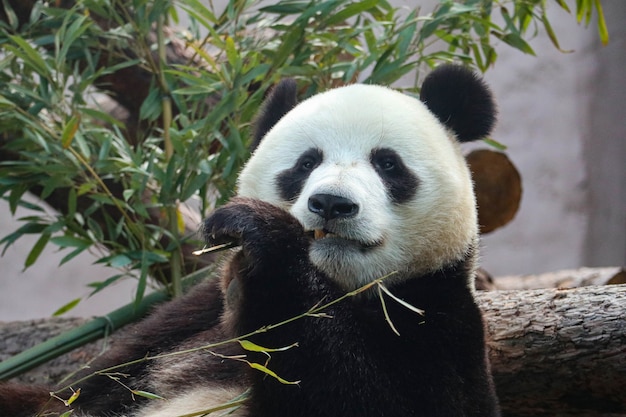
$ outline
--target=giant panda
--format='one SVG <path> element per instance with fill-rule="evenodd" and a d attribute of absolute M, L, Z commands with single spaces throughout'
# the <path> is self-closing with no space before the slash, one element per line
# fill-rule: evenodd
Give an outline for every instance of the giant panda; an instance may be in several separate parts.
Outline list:
<path fill-rule="evenodd" d="M 201 229 L 208 245 L 237 245 L 224 265 L 220 279 L 203 283 L 186 295 L 161 307 L 76 378 L 113 365 L 160 354 L 193 349 L 183 355 L 164 355 L 81 381 L 72 387 L 82 392 L 73 405 L 76 416 L 174 417 L 180 415 L 205 415 L 200 412 L 230 401 L 234 407 L 209 414 L 245 417 L 408 417 L 499 416 L 499 409 L 487 359 L 481 314 L 472 294 L 478 249 L 477 213 L 471 177 L 458 144 L 487 136 L 495 123 L 495 104 L 487 87 L 471 70 L 449 64 L 433 71 L 423 82 L 420 99 L 380 86 L 355 84 L 326 91 L 297 104 L 295 82 L 281 81 L 265 101 L 255 124 L 253 154 L 239 176 L 237 196 L 207 218 Z M 57 400 L 48 400 L 48 388 L 0 386 L 0 415 L 31 416 L 37 408 L 67 411 Z M 192 348 L 246 334 L 248 342 L 276 351 L 260 352 L 232 343 L 196 350 Z M 158 394 L 166 400 L 132 397 L 130 388 Z"/>

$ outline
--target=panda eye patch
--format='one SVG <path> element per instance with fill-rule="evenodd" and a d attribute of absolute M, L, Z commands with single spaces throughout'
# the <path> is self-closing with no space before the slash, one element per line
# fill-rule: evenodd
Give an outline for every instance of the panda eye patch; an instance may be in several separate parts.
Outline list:
<path fill-rule="evenodd" d="M 314 148 L 310 148 L 301 155 L 292 167 L 279 173 L 276 179 L 276 184 L 280 192 L 280 196 L 286 201 L 295 199 L 300 193 L 304 183 L 313 170 L 321 164 L 323 157 L 321 150 Z"/>
<path fill-rule="evenodd" d="M 386 171 L 392 171 L 396 166 L 396 162 L 394 157 L 390 156 L 386 156 L 386 157 L 381 158 L 375 162 L 381 170 Z"/>
<path fill-rule="evenodd" d="M 409 170 L 403 162 L 402 159 L 394 150 L 386 148 L 379 148 L 372 151 L 370 157 L 370 162 L 387 188 L 392 200 L 396 203 L 401 203 L 409 200 L 415 195 L 419 181 L 415 174 Z"/>
<path fill-rule="evenodd" d="M 300 165 L 301 169 L 306 170 L 313 170 L 316 166 L 318 163 L 316 159 L 311 157 L 307 156 L 302 161 Z"/>

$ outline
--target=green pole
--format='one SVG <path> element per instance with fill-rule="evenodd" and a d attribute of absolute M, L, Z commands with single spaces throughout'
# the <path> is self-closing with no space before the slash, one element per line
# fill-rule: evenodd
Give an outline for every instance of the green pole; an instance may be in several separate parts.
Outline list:
<path fill-rule="evenodd" d="M 4 381 L 23 373 L 39 365 L 55 358 L 74 349 L 112 333 L 116 330 L 145 316 L 154 305 L 167 300 L 169 296 L 167 292 L 162 290 L 150 294 L 143 298 L 139 304 L 130 303 L 104 316 L 98 317 L 76 328 L 61 334 L 22 352 L 0 363 L 0 381 Z M 214 267 L 209 266 L 188 275 L 184 280 L 184 284 L 187 289 L 207 276 Z"/>

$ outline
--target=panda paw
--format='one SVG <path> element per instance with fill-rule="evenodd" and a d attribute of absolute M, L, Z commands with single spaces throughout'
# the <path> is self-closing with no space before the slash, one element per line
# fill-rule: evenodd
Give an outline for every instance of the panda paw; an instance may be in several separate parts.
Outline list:
<path fill-rule="evenodd" d="M 207 245 L 212 246 L 230 243 L 241 246 L 242 253 L 253 264 L 258 266 L 265 262 L 281 262 L 307 253 L 307 240 L 302 227 L 297 219 L 283 209 L 262 201 L 248 198 L 234 198 L 231 202 L 217 209 L 205 220 L 202 231 Z"/>

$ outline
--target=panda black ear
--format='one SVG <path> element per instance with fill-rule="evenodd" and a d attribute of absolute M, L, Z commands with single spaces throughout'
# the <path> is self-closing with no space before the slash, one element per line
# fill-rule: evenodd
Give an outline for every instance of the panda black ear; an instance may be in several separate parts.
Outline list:
<path fill-rule="evenodd" d="M 456 133 L 459 142 L 468 142 L 483 138 L 490 134 L 496 119 L 496 107 L 491 92 L 483 80 L 472 71 L 459 65 L 444 65 L 437 68 L 426 77 L 421 89 L 420 99 L 436 116 L 442 123 Z"/>
<path fill-rule="evenodd" d="M 258 114 L 253 124 L 253 141 L 251 145 L 251 150 L 255 150 L 264 136 L 283 116 L 296 106 L 297 102 L 297 89 L 296 82 L 292 79 L 283 79 L 273 88 L 265 99 Z"/>

